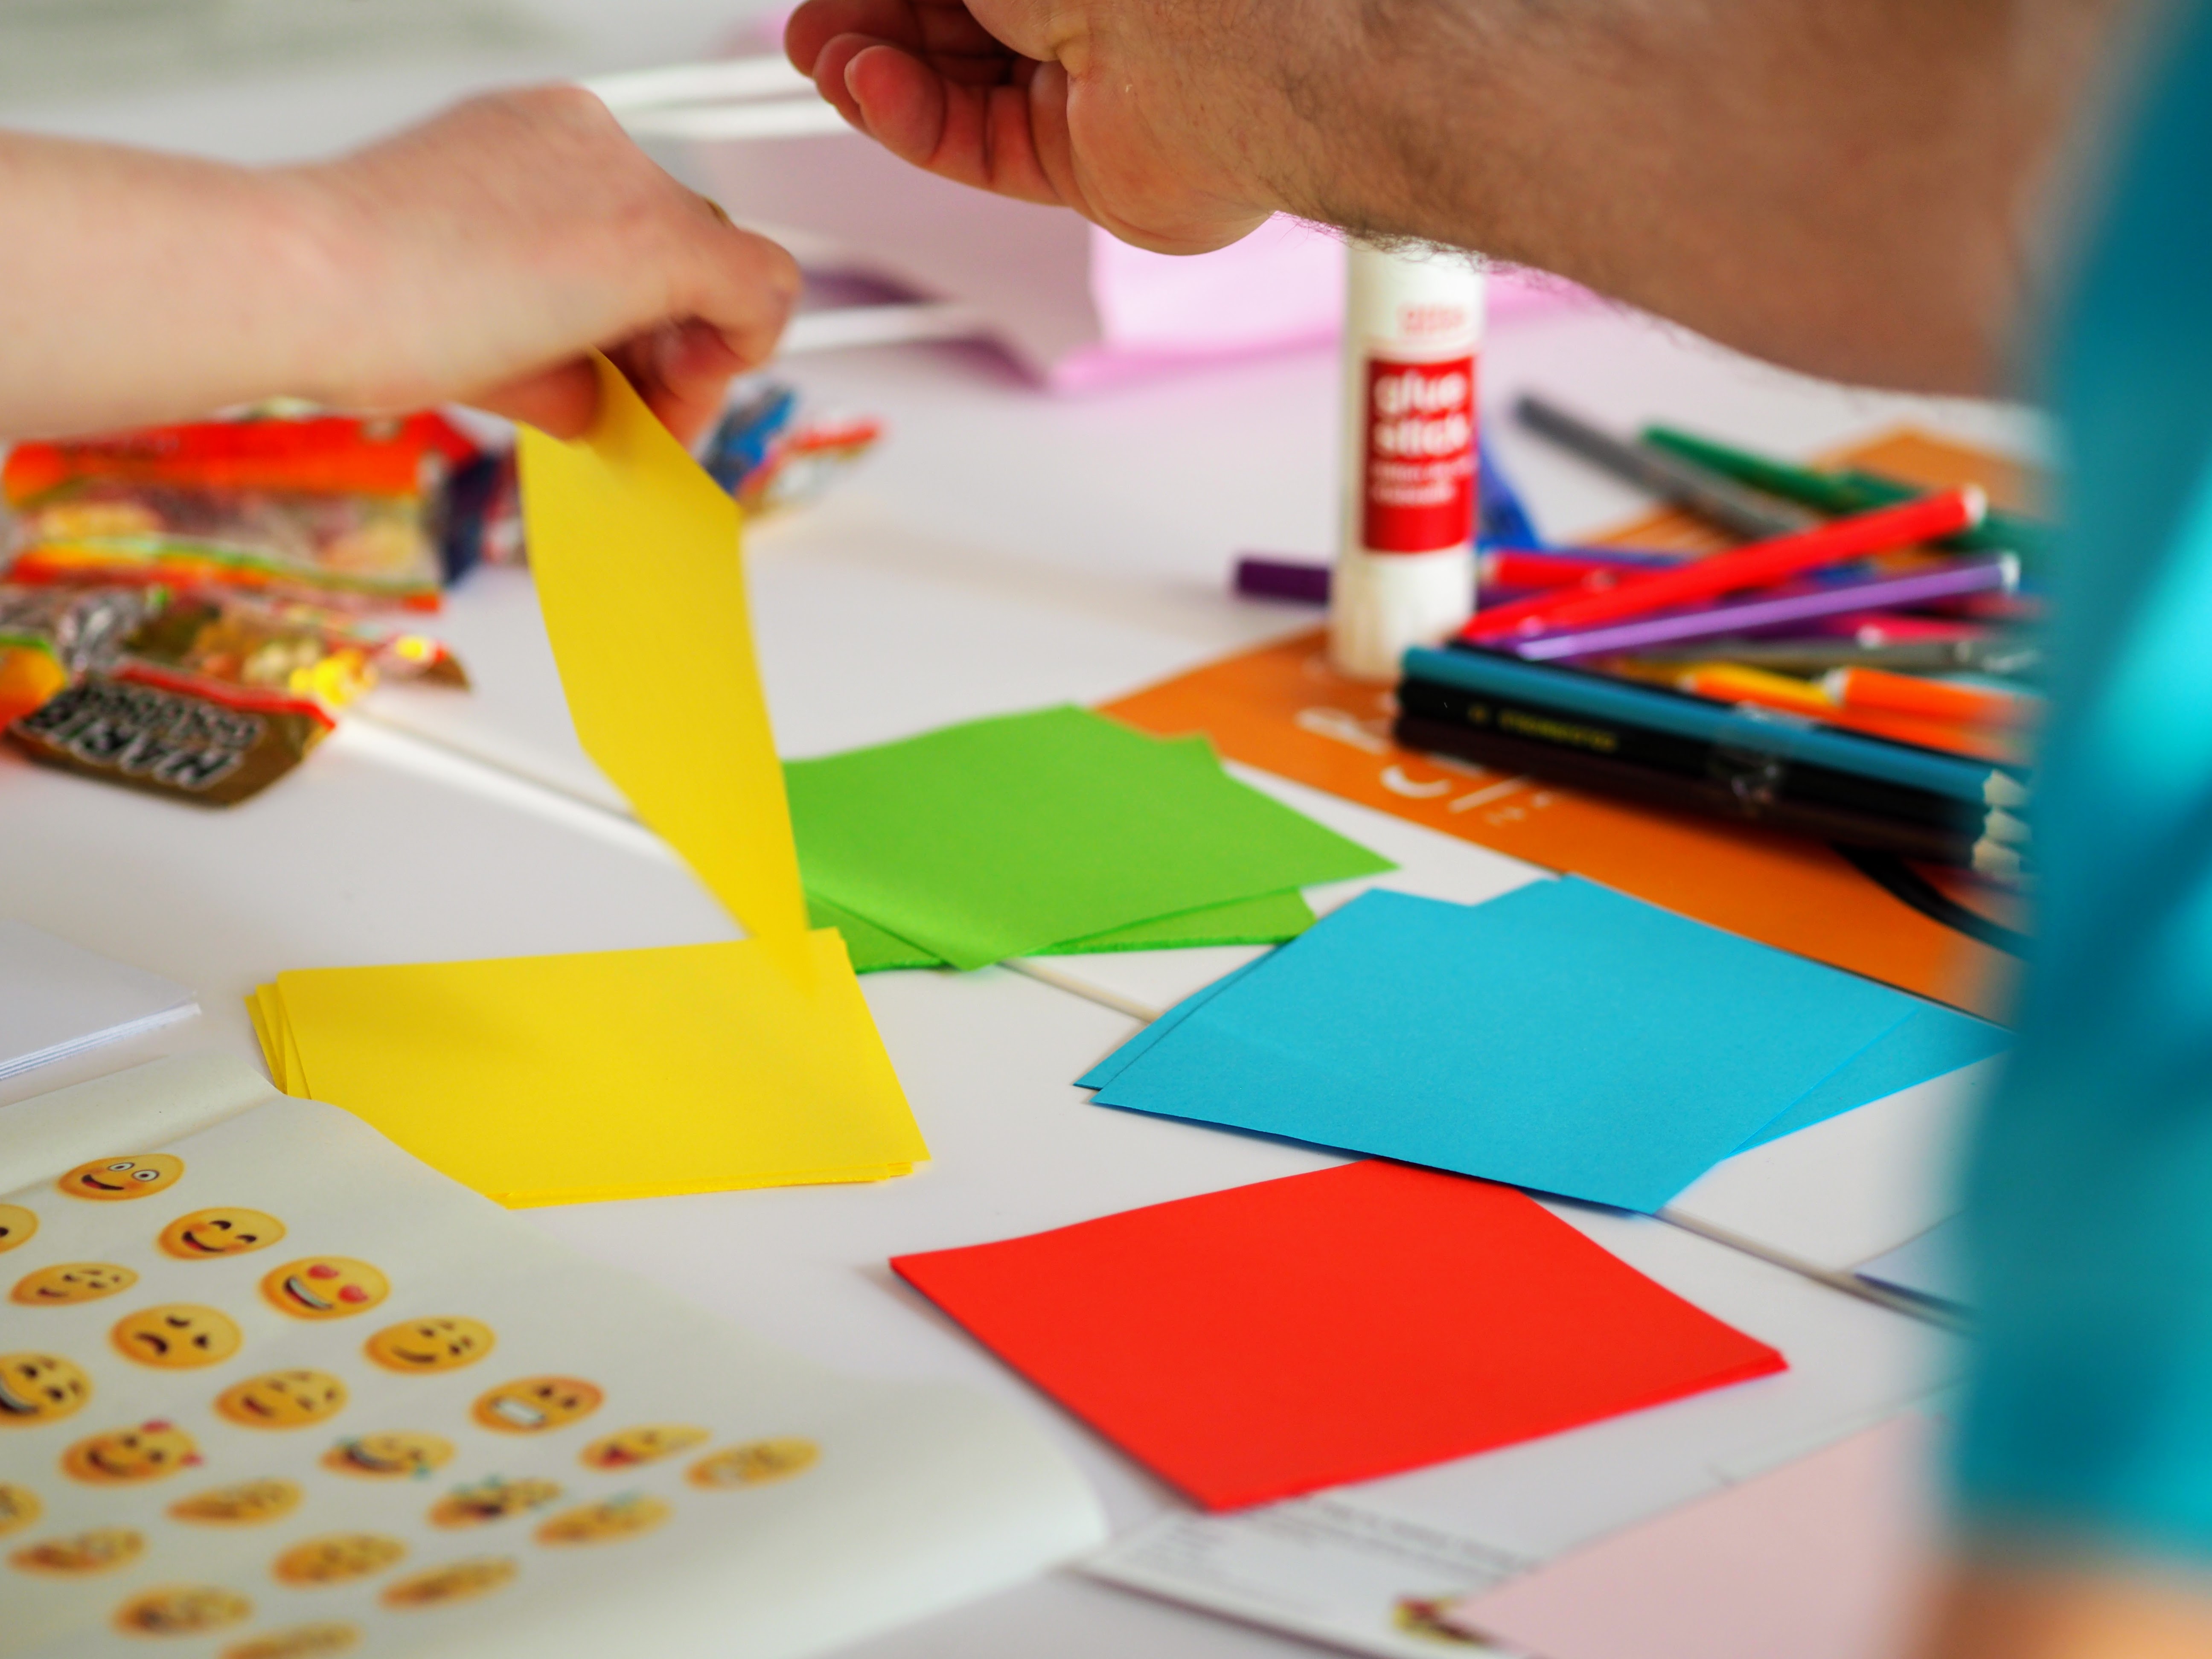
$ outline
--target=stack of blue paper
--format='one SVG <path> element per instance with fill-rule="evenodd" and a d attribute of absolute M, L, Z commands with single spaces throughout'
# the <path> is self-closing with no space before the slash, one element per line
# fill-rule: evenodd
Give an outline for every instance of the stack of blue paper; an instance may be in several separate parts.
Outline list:
<path fill-rule="evenodd" d="M 1255 1131 L 1463 1173 L 1626 1209 L 1654 1212 L 1723 1158 L 2002 1051 L 2009 1039 L 2000 1027 L 1698 923 L 1575 878 L 1537 882 L 1476 907 L 1370 891 L 1284 947 L 1180 1004 L 1079 1081 L 1100 1103 Z"/>

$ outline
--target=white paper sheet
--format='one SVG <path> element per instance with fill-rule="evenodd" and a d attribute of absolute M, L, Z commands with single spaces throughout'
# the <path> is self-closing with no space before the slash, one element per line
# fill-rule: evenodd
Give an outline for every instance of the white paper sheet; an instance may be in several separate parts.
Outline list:
<path fill-rule="evenodd" d="M 171 981 L 93 953 L 14 919 L 0 919 L 0 1081 L 106 1042 L 120 1041 L 199 1013 L 193 992 Z"/>
<path fill-rule="evenodd" d="M 1861 1263 L 1856 1270 L 1860 1279 L 1961 1311 L 1969 1306 L 1963 1262 L 1962 1218 L 1953 1217 L 1880 1256 Z"/>

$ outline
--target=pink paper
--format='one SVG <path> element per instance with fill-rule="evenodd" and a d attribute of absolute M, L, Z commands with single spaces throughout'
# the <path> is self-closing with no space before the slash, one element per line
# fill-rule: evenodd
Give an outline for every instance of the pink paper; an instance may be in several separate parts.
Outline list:
<path fill-rule="evenodd" d="M 1440 1615 L 1450 1627 L 1548 1659 L 1891 1659 L 1906 1651 L 1928 1599 L 1938 1546 L 1935 1505 L 1928 1486 L 1936 1436 L 1929 1419 L 1908 1414 L 1863 1432 L 1816 1454 L 1584 1547 L 1497 1590 L 1449 1604 Z"/>
<path fill-rule="evenodd" d="M 1036 380 L 1057 391 L 1079 392 L 1213 362 L 1323 345 L 1341 328 L 1345 255 L 1336 236 L 1279 216 L 1237 243 L 1208 254 L 1179 258 L 1151 253 L 1123 244 L 1069 211 L 994 197 L 915 169 L 858 135 L 700 145 L 700 160 L 717 200 L 740 222 L 795 242 L 803 260 L 874 276 L 917 294 L 976 306 L 995 342 Z M 1492 279 L 1491 320 L 1589 302 L 1587 294 L 1557 280 L 1511 274 Z"/>

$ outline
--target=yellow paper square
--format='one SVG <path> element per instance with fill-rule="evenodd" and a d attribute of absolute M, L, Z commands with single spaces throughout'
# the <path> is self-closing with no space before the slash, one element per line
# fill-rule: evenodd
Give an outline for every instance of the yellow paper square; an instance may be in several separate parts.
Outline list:
<path fill-rule="evenodd" d="M 282 1054 L 264 1008 L 264 994 L 273 992 L 274 987 L 259 986 L 253 994 L 243 999 L 259 1047 L 274 1084 L 280 1091 L 288 1092 Z"/>
<path fill-rule="evenodd" d="M 744 927 L 794 975 L 807 970 L 806 915 L 784 787 L 755 660 L 741 558 L 738 508 L 652 414 L 617 370 L 600 357 L 599 421 L 582 443 L 565 443 L 526 428 L 518 435 L 520 489 L 531 565 L 573 720 L 580 742 L 646 823 L 676 848 Z"/>
<path fill-rule="evenodd" d="M 417 1158 L 500 1202 L 516 1206 L 822 1182 L 872 1180 L 903 1173 L 928 1156 L 836 931 L 807 936 L 812 972 L 794 981 L 756 940 L 611 952 L 283 973 L 277 982 L 284 1024 L 297 1044 L 293 1081 L 312 1075 L 314 1097 L 351 1109 Z"/>

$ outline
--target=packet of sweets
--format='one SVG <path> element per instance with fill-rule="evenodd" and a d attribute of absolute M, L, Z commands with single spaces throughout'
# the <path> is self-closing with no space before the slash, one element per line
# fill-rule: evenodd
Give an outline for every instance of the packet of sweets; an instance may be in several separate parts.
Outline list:
<path fill-rule="evenodd" d="M 65 686 L 70 677 L 49 642 L 34 636 L 11 635 L 0 629 L 0 723 L 9 722 L 39 708 Z"/>
<path fill-rule="evenodd" d="M 124 640 L 169 601 L 168 591 L 156 586 L 58 586 L 0 582 L 0 636 L 37 644 L 70 675 L 111 667 L 120 659 Z"/>
<path fill-rule="evenodd" d="M 0 470 L 0 493 L 17 518 L 9 578 L 18 581 L 213 585 L 354 603 L 435 608 L 442 580 L 447 487 L 454 474 L 482 459 L 477 447 L 438 413 L 396 418 L 323 416 L 201 422 L 94 438 L 16 445 Z"/>
<path fill-rule="evenodd" d="M 158 590 L 129 588 L 58 589 L 0 583 L 0 726 L 35 709 L 59 692 L 76 672 L 111 665 L 118 658 L 122 638 L 156 609 L 165 596 Z"/>
<path fill-rule="evenodd" d="M 176 675 L 311 698 L 327 710 L 342 708 L 386 676 L 467 688 L 462 666 L 441 643 L 421 634 L 399 631 L 326 608 L 202 590 L 179 597 L 139 625 L 122 644 L 125 657 Z"/>
<path fill-rule="evenodd" d="M 9 735 L 35 759 L 75 772 L 176 799 L 209 805 L 228 805 L 250 798 L 294 769 L 333 726 L 331 717 L 311 701 L 243 688 L 175 679 L 144 667 L 126 667 L 112 676 L 95 674 L 78 681 L 7 726 Z"/>

